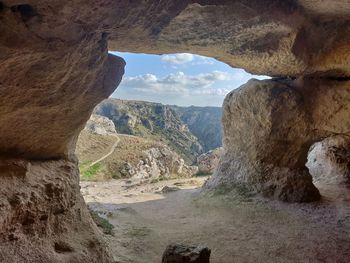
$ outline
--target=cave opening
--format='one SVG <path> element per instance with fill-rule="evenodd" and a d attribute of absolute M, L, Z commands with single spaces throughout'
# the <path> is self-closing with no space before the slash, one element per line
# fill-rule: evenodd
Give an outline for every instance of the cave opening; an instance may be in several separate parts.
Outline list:
<path fill-rule="evenodd" d="M 0 108 L 0 262 L 14 262 L 24 259 L 29 262 L 158 262 L 166 245 L 175 242 L 207 246 L 212 249 L 212 262 L 273 262 L 278 261 L 307 262 L 349 262 L 349 239 L 350 221 L 349 198 L 335 189 L 329 197 L 321 186 L 322 200 L 305 167 L 305 145 L 337 135 L 349 135 L 350 70 L 349 65 L 349 6 L 345 0 L 312 1 L 308 0 L 220 1 L 140 1 L 22 1 L 1 0 L 0 5 L 0 90 L 2 101 Z M 149 183 L 147 189 L 131 180 L 79 183 L 81 170 L 90 179 L 103 169 L 103 162 L 122 146 L 126 149 L 118 155 L 131 160 L 141 139 L 132 134 L 110 136 L 104 141 L 90 151 L 93 159 L 79 166 L 75 152 L 76 140 L 96 105 L 111 95 L 122 80 L 125 62 L 122 58 L 108 54 L 108 49 L 133 52 L 166 53 L 164 62 L 176 66 L 197 62 L 192 52 L 211 57 L 254 73 L 270 75 L 273 79 L 249 81 L 226 96 L 223 109 L 224 149 L 214 176 L 179 179 L 172 185 L 161 177 Z M 166 104 L 181 104 L 186 108 L 194 98 L 202 106 L 217 106 L 216 95 L 226 94 L 226 87 L 209 87 L 214 80 L 235 78 L 221 72 L 190 72 L 181 69 L 162 75 L 148 72 L 124 77 L 128 85 L 146 82 L 149 90 Z M 333 176 L 348 167 L 347 147 L 331 142 L 325 162 L 331 169 L 321 173 Z M 112 122 L 101 116 L 87 124 L 100 133 L 114 133 Z M 163 122 L 156 118 L 139 118 L 140 132 L 155 131 L 155 123 Z M 149 164 L 143 160 L 139 164 L 146 170 L 150 168 L 154 156 L 166 156 L 163 151 L 151 150 Z M 153 112 L 168 117 L 170 111 L 157 104 Z M 187 83 L 207 87 L 190 91 L 180 86 Z M 169 158 L 177 170 L 184 169 L 183 162 Z M 135 170 L 133 166 L 122 163 L 125 174 Z M 81 194 L 93 197 L 89 200 L 90 214 Z M 134 100 L 146 90 L 135 87 Z M 128 116 L 125 122 L 135 123 L 135 117 Z M 196 192 L 205 179 L 202 195 Z M 191 148 L 191 143 L 184 142 L 180 148 Z M 94 134 L 88 141 L 101 142 Z M 107 128 L 101 129 L 94 122 L 101 122 Z M 190 52 L 177 57 L 173 52 Z M 317 153 L 315 164 L 324 155 Z M 152 139 L 161 145 L 161 137 Z M 122 97 L 122 87 L 116 95 Z M 310 148 L 310 154 L 319 147 Z M 111 202 L 113 196 L 119 201 Z M 100 156 L 95 155 L 102 148 Z"/>
<path fill-rule="evenodd" d="M 215 59 L 189 53 L 180 53 L 159 55 L 141 54 L 111 51 L 110 54 L 121 57 L 126 61 L 125 73 L 119 86 L 111 96 L 96 107 L 91 118 L 80 137 L 77 150 L 83 179 L 103 178 L 116 179 L 135 176 L 137 160 L 141 156 L 140 151 L 145 148 L 152 149 L 150 141 L 147 148 L 144 144 L 143 139 L 164 144 L 167 148 L 162 150 L 172 152 L 178 156 L 179 160 L 173 160 L 162 168 L 158 173 L 165 174 L 174 173 L 173 169 L 186 170 L 183 175 L 196 174 L 197 159 L 201 155 L 207 153 L 211 156 L 214 151 L 216 164 L 222 145 L 222 104 L 225 96 L 232 90 L 237 88 L 252 78 L 261 79 L 269 79 L 265 76 L 252 75 L 241 69 L 235 69 Z M 123 148 L 123 153 L 119 155 L 122 160 L 118 160 L 118 151 L 114 153 L 115 144 L 124 145 L 118 140 L 117 144 L 111 137 L 104 142 L 90 134 L 85 134 L 89 132 L 106 135 L 114 130 L 118 134 L 131 142 L 125 143 L 130 147 L 134 138 L 134 149 L 137 153 L 137 158 L 132 156 L 129 150 Z M 111 159 L 108 164 L 101 162 L 107 158 L 103 153 L 105 150 L 110 156 L 114 154 L 115 165 Z M 201 174 L 213 173 L 214 169 L 209 162 L 209 168 L 197 171 Z M 178 168 L 165 167 L 173 162 L 177 163 Z M 150 178 L 153 171 L 150 167 L 148 172 L 142 171 Z M 83 145 L 87 143 L 89 135 L 92 143 L 88 148 Z M 102 121 L 109 127 L 101 127 Z M 145 163 L 142 157 L 138 162 Z M 97 153 L 94 158 L 93 150 Z M 164 155 L 163 151 L 157 155 Z M 209 157 L 202 156 L 203 160 Z M 126 157 L 131 158 L 130 163 Z"/>

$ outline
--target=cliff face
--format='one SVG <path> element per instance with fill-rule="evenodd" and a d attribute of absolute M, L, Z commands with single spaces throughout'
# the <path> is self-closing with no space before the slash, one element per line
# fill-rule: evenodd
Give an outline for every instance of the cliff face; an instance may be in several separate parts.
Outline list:
<path fill-rule="evenodd" d="M 75 0 L 69 1 L 28 0 L 24 1 L 2 0 L 0 5 L 0 93 L 2 101 L 0 108 L 0 153 L 2 162 L 14 157 L 17 163 L 37 161 L 34 167 L 44 167 L 40 173 L 15 165 L 3 164 L 0 202 L 1 242 L 0 258 L 12 262 L 24 257 L 29 261 L 83 262 L 112 261 L 101 242 L 89 242 L 86 233 L 94 234 L 94 241 L 102 239 L 80 212 L 86 209 L 77 190 L 78 181 L 70 178 L 76 176 L 77 166 L 73 156 L 77 137 L 95 106 L 110 95 L 117 86 L 123 74 L 124 63 L 122 59 L 108 54 L 108 49 L 113 50 L 159 54 L 163 53 L 190 52 L 217 58 L 233 66 L 243 68 L 252 73 L 284 78 L 285 81 L 251 82 L 232 93 L 225 99 L 224 114 L 224 145 L 225 151 L 220 170 L 207 186 L 214 187 L 220 184 L 242 183 L 266 194 L 286 201 L 310 201 L 319 198 L 305 165 L 307 150 L 312 143 L 334 134 L 349 134 L 350 25 L 349 21 L 350 7 L 348 0 L 271 0 L 257 1 L 239 0 L 121 1 L 106 0 L 98 1 Z M 48 229 L 58 229 L 56 233 L 67 233 L 75 237 L 73 250 L 59 243 L 54 250 L 31 248 L 38 243 L 52 246 L 53 232 L 41 231 L 43 225 Z M 60 205 L 62 198 L 51 199 L 53 192 L 67 201 L 61 214 L 50 205 Z M 43 194 L 47 180 L 62 185 L 55 191 L 50 188 Z M 46 210 L 48 220 L 39 221 L 36 216 Z M 34 219 L 22 220 L 21 214 L 32 214 Z M 50 160 L 68 163 L 57 168 Z M 17 239 L 12 238 L 13 226 L 17 226 Z M 18 250 L 12 249 L 19 243 L 24 245 Z M 252 140 L 242 143 L 249 134 Z M 34 172 L 35 184 L 30 179 Z M 297 83 L 289 78 L 303 80 Z M 85 225 L 75 229 L 74 224 Z M 16 184 L 23 190 L 17 191 Z"/>
<path fill-rule="evenodd" d="M 199 143 L 203 146 L 203 150 L 206 152 L 222 146 L 222 126 L 221 122 L 222 114 L 222 107 L 194 107 L 196 106 L 185 107 L 171 106 L 179 115 L 182 121 L 187 125 L 189 130 L 198 138 Z"/>

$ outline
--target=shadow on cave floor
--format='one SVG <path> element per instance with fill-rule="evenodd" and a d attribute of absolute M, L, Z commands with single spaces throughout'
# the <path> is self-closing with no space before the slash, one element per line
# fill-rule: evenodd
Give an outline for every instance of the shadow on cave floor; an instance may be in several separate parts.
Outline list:
<path fill-rule="evenodd" d="M 94 183 L 83 186 L 83 194 L 90 207 L 100 212 L 104 212 L 108 219 L 114 226 L 115 236 L 108 236 L 109 242 L 116 258 L 117 262 L 159 262 L 163 251 L 168 243 L 177 242 L 206 245 L 212 249 L 211 262 L 350 262 L 350 193 L 349 189 L 328 185 L 318 185 L 323 197 L 322 202 L 306 204 L 289 204 L 256 198 L 217 196 L 200 195 L 197 188 L 183 189 L 165 194 L 154 194 L 154 198 L 149 197 L 143 201 L 134 193 L 120 192 L 120 199 L 108 200 L 107 184 L 113 188 L 113 183 Z M 169 181 L 160 186 L 173 184 Z M 117 198 L 116 194 L 111 198 Z"/>

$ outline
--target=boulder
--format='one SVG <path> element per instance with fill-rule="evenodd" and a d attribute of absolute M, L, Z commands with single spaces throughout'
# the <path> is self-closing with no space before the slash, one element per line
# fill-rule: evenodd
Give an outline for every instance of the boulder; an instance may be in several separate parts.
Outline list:
<path fill-rule="evenodd" d="M 217 167 L 221 156 L 224 150 L 223 146 L 215 149 L 203 154 L 198 157 L 197 158 L 197 163 L 199 172 L 205 173 L 208 174 L 212 174 L 215 170 Z"/>
<path fill-rule="evenodd" d="M 164 251 L 162 259 L 162 263 L 208 263 L 210 262 L 209 258 L 210 258 L 211 251 L 210 249 L 206 247 L 196 246 L 189 246 L 182 244 L 172 244 L 167 246 L 166 250 Z"/>
<path fill-rule="evenodd" d="M 342 135 L 336 135 L 327 138 L 323 140 L 312 145 L 309 152 L 308 156 L 308 160 L 306 164 L 308 168 L 310 173 L 313 177 L 315 182 L 337 184 L 346 183 L 350 183 L 350 136 Z"/>

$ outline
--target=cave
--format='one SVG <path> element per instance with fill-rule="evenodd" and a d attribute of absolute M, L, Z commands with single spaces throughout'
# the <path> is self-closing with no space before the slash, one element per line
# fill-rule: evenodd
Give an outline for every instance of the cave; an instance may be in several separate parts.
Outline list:
<path fill-rule="evenodd" d="M 2 102 L 0 106 L 0 235 L 0 262 L 113 262 L 110 250 L 90 217 L 80 192 L 78 162 L 74 153 L 77 138 L 96 105 L 116 89 L 123 75 L 125 63 L 122 58 L 109 54 L 108 50 L 155 54 L 186 52 L 212 57 L 253 74 L 272 76 L 271 80 L 252 80 L 227 96 L 224 102 L 224 153 L 216 173 L 203 189 L 209 191 L 223 186 L 229 188 L 240 185 L 271 199 L 290 202 L 308 202 L 320 200 L 321 196 L 306 166 L 309 149 L 313 144 L 335 136 L 350 136 L 350 65 L 350 4 L 345 0 L 314 1 L 310 0 L 275 0 L 253 1 L 243 0 L 119 1 L 45 1 L 18 1 L 2 0 L 0 4 L 0 92 Z"/>

